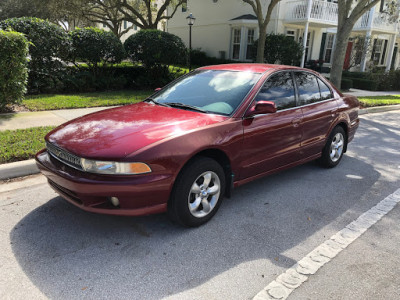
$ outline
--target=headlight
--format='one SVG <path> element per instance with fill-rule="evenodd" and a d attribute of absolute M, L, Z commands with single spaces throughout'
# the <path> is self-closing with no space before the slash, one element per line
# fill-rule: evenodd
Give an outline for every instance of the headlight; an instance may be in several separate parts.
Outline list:
<path fill-rule="evenodd" d="M 83 170 L 93 173 L 108 174 L 125 175 L 140 174 L 152 172 L 150 168 L 147 164 L 138 162 L 128 163 L 123 162 L 101 161 L 97 161 L 81 158 L 81 163 Z"/>

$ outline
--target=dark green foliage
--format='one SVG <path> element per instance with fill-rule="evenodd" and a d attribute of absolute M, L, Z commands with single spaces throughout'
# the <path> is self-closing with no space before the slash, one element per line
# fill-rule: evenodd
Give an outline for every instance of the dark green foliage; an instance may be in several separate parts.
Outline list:
<path fill-rule="evenodd" d="M 141 89 L 145 88 L 152 89 L 164 86 L 181 74 L 180 69 L 170 71 L 166 68 L 156 69 L 147 69 L 142 66 L 100 66 L 96 75 L 92 72 L 90 68 L 82 66 L 78 68 L 74 66 L 66 67 L 66 69 L 61 79 L 59 80 L 63 82 L 57 88 L 50 91 L 53 93 L 91 92 L 98 91 L 106 91 L 124 89 Z"/>
<path fill-rule="evenodd" d="M 343 71 L 343 77 L 347 79 L 351 78 L 351 79 L 362 79 L 367 80 L 371 82 L 371 86 L 367 86 L 369 85 L 363 81 L 361 82 L 356 80 L 356 82 L 353 81 L 353 88 L 365 89 L 361 87 L 356 86 L 362 86 L 367 90 L 374 90 L 391 91 L 395 90 L 400 91 L 400 70 L 385 72 L 385 69 L 381 68 L 375 68 L 369 72 L 353 72 Z"/>
<path fill-rule="evenodd" d="M 398 91 L 400 90 L 400 70 L 395 70 L 397 71 L 392 71 L 388 72 L 380 71 L 376 73 L 371 73 L 370 75 L 370 79 L 378 83 L 378 90 L 391 91 L 395 90 Z"/>
<path fill-rule="evenodd" d="M 359 89 L 366 90 L 376 91 L 378 86 L 378 82 L 375 81 L 370 79 L 354 78 L 348 78 L 346 79 L 351 79 L 353 83 L 353 88 Z"/>
<path fill-rule="evenodd" d="M 125 41 L 124 46 L 128 56 L 133 62 L 142 62 L 148 69 L 156 67 L 160 67 L 160 65 L 182 64 L 186 63 L 187 52 L 185 46 L 180 38 L 172 34 L 158 30 L 140 30 L 140 31 L 132 35 Z"/>
<path fill-rule="evenodd" d="M 92 27 L 88 27 L 86 28 L 78 28 L 71 32 L 70 35 L 72 46 L 70 59 L 75 62 L 78 61 L 87 63 L 91 69 L 97 69 L 99 62 L 108 63 L 120 63 L 125 57 L 125 52 L 122 44 L 118 38 L 111 32 Z"/>
<path fill-rule="evenodd" d="M 6 105 L 18 103 L 22 100 L 26 91 L 26 87 L 28 74 L 27 68 L 28 42 L 23 34 L 11 31 L 6 31 L 0 30 L 0 111 L 4 110 Z"/>
<path fill-rule="evenodd" d="M 342 78 L 341 83 L 341 89 L 344 90 L 348 90 L 353 87 L 353 81 L 351 79 L 347 78 Z"/>
<path fill-rule="evenodd" d="M 29 50 L 30 57 L 29 66 L 29 79 L 28 83 L 30 92 L 42 92 L 54 88 L 60 83 L 58 79 L 59 75 L 63 72 L 64 68 L 62 60 L 66 58 L 69 52 L 70 44 L 68 36 L 62 28 L 47 21 L 35 18 L 14 18 L 5 20 L 0 22 L 0 29 L 11 29 L 24 34 L 30 43 Z"/>
<path fill-rule="evenodd" d="M 224 64 L 234 62 L 229 60 L 213 57 L 209 57 L 205 52 L 200 50 L 201 49 L 193 49 L 191 52 L 191 65 L 194 66 L 199 66 L 197 67 L 203 66 L 219 64 Z"/>
<path fill-rule="evenodd" d="M 266 37 L 265 47 L 264 54 L 264 59 L 266 63 L 272 63 L 270 64 L 278 63 L 286 65 L 299 65 L 302 55 L 302 46 L 291 38 L 282 34 L 267 34 Z M 254 44 L 256 50 L 258 41 L 257 40 Z M 257 51 L 252 51 L 255 53 Z"/>
<path fill-rule="evenodd" d="M 368 79 L 369 75 L 369 73 L 365 72 L 357 72 L 343 71 L 342 76 L 342 77 L 351 78 L 355 78 Z"/>

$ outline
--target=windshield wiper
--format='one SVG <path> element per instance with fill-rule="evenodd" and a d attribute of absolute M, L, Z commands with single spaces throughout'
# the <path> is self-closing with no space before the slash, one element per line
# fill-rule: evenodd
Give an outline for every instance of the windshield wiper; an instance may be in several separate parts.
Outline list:
<path fill-rule="evenodd" d="M 168 107 L 170 107 L 170 105 L 163 103 L 158 102 L 156 101 L 152 98 L 148 98 L 144 100 L 146 101 L 144 102 L 149 102 L 153 103 L 157 105 Z"/>
<path fill-rule="evenodd" d="M 172 107 L 182 108 L 184 109 L 188 109 L 204 113 L 208 113 L 209 112 L 198 107 L 182 103 L 176 102 L 169 102 L 165 104 L 167 104 Z"/>

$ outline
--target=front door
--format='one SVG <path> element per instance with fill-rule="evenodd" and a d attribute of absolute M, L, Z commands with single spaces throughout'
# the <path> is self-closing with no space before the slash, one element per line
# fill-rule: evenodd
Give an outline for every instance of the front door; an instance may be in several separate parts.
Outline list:
<path fill-rule="evenodd" d="M 241 152 L 241 171 L 240 178 L 244 179 L 275 170 L 299 160 L 299 150 L 302 136 L 301 127 L 302 114 L 301 109 L 296 107 L 296 100 L 292 73 L 288 71 L 283 71 L 272 74 L 266 81 L 255 99 L 255 103 L 258 101 L 273 101 L 277 108 L 277 112 L 263 115 L 258 115 L 243 120 L 244 140 L 243 148 Z"/>
<path fill-rule="evenodd" d="M 349 69 L 350 66 L 351 56 L 353 46 L 353 42 L 348 42 L 348 44 L 347 46 L 345 58 L 343 68 L 345 70 Z"/>

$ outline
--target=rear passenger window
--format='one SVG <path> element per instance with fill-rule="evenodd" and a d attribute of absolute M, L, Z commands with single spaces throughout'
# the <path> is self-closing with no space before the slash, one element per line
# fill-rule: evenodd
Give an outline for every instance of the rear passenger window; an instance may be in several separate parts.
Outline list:
<path fill-rule="evenodd" d="M 321 100 L 325 100 L 333 98 L 332 92 L 331 91 L 327 85 L 321 80 L 318 78 L 317 78 L 320 90 L 321 96 Z"/>
<path fill-rule="evenodd" d="M 274 102 L 278 110 L 280 110 L 295 107 L 296 105 L 294 86 L 291 74 L 290 72 L 279 72 L 279 73 L 272 75 L 264 84 L 256 98 L 256 101 L 270 101 Z"/>
<path fill-rule="evenodd" d="M 304 105 L 309 104 L 320 101 L 321 97 L 319 87 L 316 76 L 308 73 L 300 72 L 295 72 L 295 76 L 298 88 L 300 105 Z"/>

